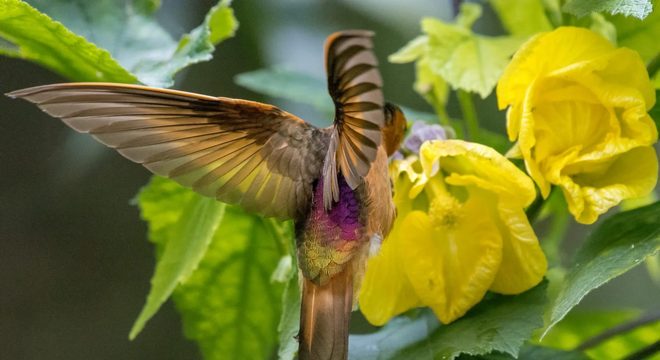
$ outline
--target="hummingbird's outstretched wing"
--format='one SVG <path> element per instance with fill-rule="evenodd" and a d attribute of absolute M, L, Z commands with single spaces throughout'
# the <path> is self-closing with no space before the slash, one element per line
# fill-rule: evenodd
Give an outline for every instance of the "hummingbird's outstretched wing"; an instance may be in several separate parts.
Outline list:
<path fill-rule="evenodd" d="M 41 86 L 11 92 L 8 96 L 27 99 L 52 116 L 60 118 L 68 125 L 79 132 L 88 133 L 104 144 L 115 149 L 130 160 L 141 164 L 156 174 L 168 177 L 200 193 L 228 203 L 238 204 L 250 211 L 282 219 L 295 218 L 307 209 L 310 200 L 312 183 L 320 173 L 328 140 L 327 134 L 291 114 L 270 105 L 255 102 L 132 85 L 104 83 L 70 83 Z"/>
<path fill-rule="evenodd" d="M 357 188 L 369 171 L 371 164 L 376 158 L 377 150 L 381 142 L 381 129 L 384 125 L 384 101 L 381 89 L 382 80 L 377 67 L 378 63 L 373 51 L 372 31 L 350 30 L 335 33 L 329 36 L 325 45 L 326 69 L 328 76 L 328 88 L 336 108 L 334 126 L 323 168 L 324 186 L 323 192 L 325 209 L 332 207 L 332 201 L 338 201 L 339 192 L 336 174 L 341 173 L 352 189 Z"/>

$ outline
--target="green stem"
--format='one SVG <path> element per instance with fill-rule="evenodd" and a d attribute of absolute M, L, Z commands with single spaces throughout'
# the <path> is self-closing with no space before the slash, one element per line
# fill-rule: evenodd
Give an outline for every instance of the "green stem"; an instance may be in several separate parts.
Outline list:
<path fill-rule="evenodd" d="M 438 118 L 439 124 L 446 126 L 451 126 L 449 118 L 445 108 L 445 105 L 436 100 L 435 92 L 433 89 L 431 92 L 424 95 L 423 96 L 428 103 L 432 106 Z"/>
<path fill-rule="evenodd" d="M 457 95 L 463 116 L 466 126 L 468 139 L 474 141 L 478 141 L 480 138 L 480 130 L 476 111 L 473 100 L 471 94 L 467 92 L 462 90 L 458 90 Z"/>
<path fill-rule="evenodd" d="M 560 252 L 559 250 L 566 233 L 570 219 L 568 211 L 564 209 L 563 211 L 555 212 L 549 226 L 550 230 L 546 236 L 542 239 L 541 244 L 547 258 L 550 263 L 559 264 L 561 263 L 560 258 Z"/>
<path fill-rule="evenodd" d="M 657 53 L 651 60 L 647 66 L 647 70 L 650 78 L 653 78 L 656 73 L 660 70 L 660 53 Z"/>
<path fill-rule="evenodd" d="M 543 206 L 546 200 L 539 194 L 532 203 L 525 211 L 530 224 L 533 224 L 540 213 Z M 547 198 L 549 198 L 555 190 L 556 186 L 552 186 L 549 194 Z"/>
<path fill-rule="evenodd" d="M 575 350 L 578 351 L 584 351 L 590 348 L 592 348 L 614 337 L 633 330 L 642 326 L 654 323 L 660 321 L 660 312 L 656 312 L 654 313 L 650 313 L 643 315 L 636 319 L 610 328 L 599 334 L 587 340 L 578 346 Z"/>
<path fill-rule="evenodd" d="M 439 104 L 434 103 L 434 109 L 438 117 L 439 121 L 440 124 L 446 126 L 450 126 L 449 116 L 448 115 L 444 106 Z"/>
<path fill-rule="evenodd" d="M 563 25 L 564 21 L 564 16 L 560 9 L 561 4 L 556 6 L 548 7 L 546 7 L 545 13 L 551 24 L 553 28 L 559 27 Z"/>
<path fill-rule="evenodd" d="M 624 360 L 634 360 L 651 359 L 651 356 L 659 352 L 660 352 L 660 339 L 654 343 L 624 358 Z"/>

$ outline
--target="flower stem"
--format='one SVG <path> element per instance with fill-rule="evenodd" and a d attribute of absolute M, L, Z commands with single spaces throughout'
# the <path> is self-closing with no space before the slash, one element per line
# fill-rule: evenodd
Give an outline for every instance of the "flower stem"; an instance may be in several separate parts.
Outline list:
<path fill-rule="evenodd" d="M 462 90 L 458 90 L 457 95 L 459 102 L 464 121 L 465 121 L 467 132 L 467 136 L 469 140 L 476 141 L 480 138 L 480 130 L 476 111 L 473 100 L 471 94 L 467 92 Z"/>
<path fill-rule="evenodd" d="M 578 346 L 575 350 L 579 351 L 583 351 L 596 346 L 605 341 L 613 337 L 635 329 L 639 327 L 659 321 L 660 321 L 660 312 L 656 312 L 643 315 L 636 319 L 610 328 L 599 334 L 587 340 Z M 644 357 L 632 357 L 640 352 L 633 354 L 628 358 L 640 359 Z M 648 348 L 650 348 L 654 345 L 657 347 L 659 343 L 657 342 Z M 660 348 L 656 348 L 654 352 L 660 351 Z M 652 355 L 653 353 L 647 353 Z"/>
<path fill-rule="evenodd" d="M 446 111 L 444 106 L 437 104 L 439 105 L 434 105 L 434 108 L 438 117 L 439 121 L 441 125 L 450 126 L 451 126 L 449 119 L 449 117 Z"/>
<path fill-rule="evenodd" d="M 545 199 L 539 194 L 532 203 L 525 211 L 530 224 L 533 224 L 540 213 L 542 208 L 545 203 Z M 555 190 L 556 186 L 552 186 L 549 193 L 547 198 L 549 198 Z"/>
<path fill-rule="evenodd" d="M 544 202 L 543 196 L 539 195 L 538 195 L 529 207 L 525 210 L 529 223 L 533 224 L 541 209 Z"/>
<path fill-rule="evenodd" d="M 427 94 L 424 97 L 427 102 L 431 104 L 438 118 L 440 124 L 446 126 L 451 126 L 450 120 L 445 108 L 445 104 L 442 103 L 436 100 L 435 93 Z"/>
<path fill-rule="evenodd" d="M 555 212 L 549 225 L 550 230 L 542 240 L 541 245 L 545 253 L 548 260 L 552 263 L 560 264 L 560 246 L 565 236 L 566 231 L 568 227 L 570 217 L 567 209 L 562 209 L 564 210 Z"/>
<path fill-rule="evenodd" d="M 651 79 L 660 69 L 660 53 L 658 53 L 651 59 L 647 66 L 647 70 Z"/>
<path fill-rule="evenodd" d="M 650 359 L 653 354 L 660 352 L 660 340 L 659 340 L 654 343 L 624 358 L 624 360 L 633 360 Z"/>

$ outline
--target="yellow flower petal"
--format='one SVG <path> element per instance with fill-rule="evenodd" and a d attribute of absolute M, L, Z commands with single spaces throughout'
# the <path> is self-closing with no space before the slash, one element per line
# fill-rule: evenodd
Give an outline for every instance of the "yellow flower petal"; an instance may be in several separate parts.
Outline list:
<path fill-rule="evenodd" d="M 412 155 L 400 160 L 394 160 L 390 165 L 390 173 L 393 178 L 397 178 L 400 176 L 406 176 L 410 182 L 415 182 L 419 177 L 419 172 L 421 171 L 421 167 L 419 165 L 417 156 Z M 420 169 L 416 169 L 417 166 Z"/>
<path fill-rule="evenodd" d="M 518 143 L 514 143 L 510 149 L 506 152 L 505 157 L 512 159 L 522 159 L 522 154 L 519 147 Z"/>
<path fill-rule="evenodd" d="M 524 212 L 523 207 L 530 204 L 535 196 L 533 184 L 529 178 L 499 153 L 485 146 L 461 141 L 438 141 L 430 143 L 420 151 L 421 161 L 433 161 L 435 156 L 440 157 L 441 168 L 450 175 L 445 178 L 446 183 L 457 186 L 469 186 L 474 185 L 493 194 L 495 198 L 490 201 L 491 205 L 497 203 L 499 212 L 487 213 L 488 205 L 481 205 L 482 217 L 500 218 L 498 233 L 503 237 L 503 260 L 494 283 L 490 287 L 495 291 L 508 294 L 519 293 L 532 287 L 542 279 L 547 267 L 547 262 Z"/>
<path fill-rule="evenodd" d="M 475 185 L 499 194 L 506 193 L 510 197 L 517 200 L 523 207 L 528 205 L 535 199 L 535 191 L 532 181 L 510 161 L 490 147 L 475 143 L 466 142 L 461 140 L 442 140 L 438 141 L 431 141 L 423 144 L 420 150 L 420 160 L 423 167 L 431 167 L 433 163 L 440 163 L 442 170 L 451 175 L 444 180 L 453 185 Z"/>
<path fill-rule="evenodd" d="M 412 155 L 402 160 L 395 160 L 390 167 L 391 176 L 394 180 L 399 178 L 404 182 L 412 184 L 408 189 L 405 195 L 411 199 L 413 199 L 419 195 L 422 191 L 426 182 L 428 181 L 428 177 L 425 173 L 421 165 L 417 156 Z M 399 192 L 402 197 L 404 192 Z M 396 198 L 394 203 L 397 204 Z"/>
<path fill-rule="evenodd" d="M 623 199 L 639 197 L 652 191 L 657 181 L 658 171 L 658 160 L 655 151 L 652 147 L 640 147 L 631 150 L 605 163 L 595 162 L 591 169 L 583 165 L 578 175 L 562 177 L 560 185 L 567 201 L 569 210 L 575 217 L 578 222 L 588 224 L 595 222 L 598 216 L 617 204 Z"/>
<path fill-rule="evenodd" d="M 509 140 L 513 142 L 517 139 L 521 124 L 523 107 L 522 104 L 516 103 L 511 105 L 507 111 L 506 117 L 507 125 L 507 133 Z"/>
<path fill-rule="evenodd" d="M 651 83 L 647 71 L 634 71 L 645 68 L 645 64 L 638 53 L 627 48 L 611 49 L 607 53 L 603 53 L 589 61 L 584 61 L 554 71 L 547 75 L 578 83 L 589 89 L 605 104 L 622 106 L 631 101 L 639 101 L 646 104 L 645 109 L 650 109 L 655 102 L 655 90 Z M 629 96 L 621 96 L 625 92 Z"/>
<path fill-rule="evenodd" d="M 648 181 L 655 180 L 644 170 L 644 186 L 632 185 L 634 181 L 628 178 L 623 184 L 609 167 L 617 162 L 617 168 L 641 167 L 632 156 L 622 155 L 641 147 L 647 147 L 657 141 L 658 133 L 654 123 L 647 113 L 655 102 L 655 91 L 650 81 L 643 61 L 637 52 L 625 48 L 617 49 L 603 37 L 587 29 L 562 27 L 550 32 L 536 36 L 522 46 L 505 71 L 498 85 L 498 104 L 501 109 L 510 106 L 507 116 L 507 129 L 510 139 L 517 140 L 518 149 L 524 160 L 527 171 L 540 188 L 543 198 L 548 196 L 551 184 L 561 186 L 569 204 L 569 209 L 579 222 L 592 223 L 601 214 L 633 194 L 641 195 L 629 188 L 650 189 Z M 657 168 L 657 159 L 646 155 L 645 166 Z M 621 161 L 632 161 L 624 166 Z M 596 181 L 594 173 L 601 178 Z M 600 185 L 592 186 L 594 181 Z"/>
<path fill-rule="evenodd" d="M 538 137 L 543 137 L 543 141 L 537 143 L 535 149 L 535 158 L 539 163 L 547 158 L 564 152 L 568 149 L 575 147 L 582 153 L 586 153 L 594 151 L 599 151 L 610 135 L 607 126 L 601 125 L 610 121 L 608 110 L 599 105 L 588 104 L 583 102 L 562 101 L 549 104 L 543 104 L 538 106 L 535 112 L 535 132 Z"/>
<path fill-rule="evenodd" d="M 524 159 L 527 172 L 538 185 L 543 197 L 546 198 L 550 191 L 550 183 L 544 178 L 537 162 L 533 161 L 528 161 L 532 156 L 532 148 L 536 145 L 536 141 L 534 113 L 534 103 L 536 100 L 536 89 L 537 85 L 536 81 L 532 81 L 527 90 L 521 106 L 521 110 L 518 137 L 518 145 L 521 153 Z"/>
<path fill-rule="evenodd" d="M 578 65 L 583 62 L 590 61 L 608 53 L 614 49 L 613 45 L 603 37 L 587 29 L 574 27 L 560 27 L 554 31 L 536 35 L 521 47 L 505 70 L 499 81 L 497 88 L 498 107 L 504 110 L 508 105 L 521 102 L 529 85 L 535 80 L 552 72 Z"/>
<path fill-rule="evenodd" d="M 643 61 L 637 53 L 628 49 L 617 49 L 590 62 L 585 62 L 552 74 L 552 78 L 545 81 L 544 89 L 538 90 L 544 94 L 538 97 L 537 105 L 544 104 L 549 107 L 558 102 L 585 103 L 600 107 L 600 112 L 609 112 L 609 117 L 603 120 L 598 120 L 599 125 L 612 137 L 606 141 L 614 146 L 618 140 L 629 144 L 627 148 L 619 151 L 625 151 L 633 147 L 643 145 L 649 145 L 657 140 L 657 132 L 654 122 L 647 116 L 646 111 L 652 107 L 655 102 L 655 91 L 648 77 Z M 583 116 L 582 119 L 594 120 Z"/>
<path fill-rule="evenodd" d="M 408 246 L 401 250 L 405 263 L 404 267 L 409 280 L 422 302 L 431 307 L 438 318 L 444 323 L 450 323 L 461 316 L 482 299 L 496 275 L 502 256 L 502 240 L 491 217 L 481 215 L 485 206 L 492 205 L 492 197 L 478 195 L 476 190 L 462 207 L 463 217 L 452 226 L 439 228 L 426 213 L 416 211 L 409 214 L 401 225 L 410 233 L 415 234 L 414 246 Z"/>
<path fill-rule="evenodd" d="M 498 206 L 499 217 L 501 221 L 498 223 L 500 232 L 503 238 L 503 251 L 502 262 L 496 277 L 490 288 L 492 291 L 504 294 L 516 294 L 527 290 L 538 284 L 542 280 L 547 268 L 547 261 L 536 236 L 529 222 L 525 213 L 520 207 L 512 206 L 501 200 Z"/>
<path fill-rule="evenodd" d="M 377 255 L 368 260 L 367 269 L 362 284 L 359 297 L 360 310 L 369 322 L 378 326 L 383 325 L 393 317 L 415 307 L 424 305 L 420 301 L 402 269 L 404 265 L 400 254 L 405 247 L 415 245 L 410 243 L 411 239 L 404 235 L 409 232 L 405 228 L 402 236 L 399 232 L 400 226 L 395 225 L 389 237 L 383 243 Z"/>

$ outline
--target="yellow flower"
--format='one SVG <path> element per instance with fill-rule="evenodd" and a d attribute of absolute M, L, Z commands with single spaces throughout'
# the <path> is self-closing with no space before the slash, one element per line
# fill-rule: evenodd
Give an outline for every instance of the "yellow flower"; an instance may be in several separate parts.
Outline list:
<path fill-rule="evenodd" d="M 393 162 L 391 169 L 395 189 L 394 200 L 399 212 L 392 231 L 382 245 L 380 252 L 369 260 L 359 298 L 361 311 L 372 324 L 382 325 L 394 316 L 415 307 L 430 306 L 442 323 L 448 323 L 458 318 L 480 301 L 488 290 L 504 294 L 515 294 L 525 291 L 540 282 L 547 268 L 546 260 L 523 209 L 533 201 L 535 192 L 532 180 L 496 151 L 483 145 L 456 140 L 424 142 L 419 157 L 413 156 Z"/>
<path fill-rule="evenodd" d="M 509 108 L 507 114 L 507 127 L 509 138 L 518 141 L 512 152 L 520 154 L 524 158 L 527 170 L 539 187 L 543 196 L 548 197 L 551 184 L 561 187 L 571 212 L 580 223 L 592 223 L 603 213 L 624 199 L 643 196 L 652 190 L 657 182 L 658 162 L 655 152 L 651 145 L 657 141 L 657 129 L 647 112 L 655 102 L 655 94 L 643 62 L 637 52 L 624 48 L 616 48 L 604 38 L 586 29 L 564 27 L 533 37 L 517 52 L 501 78 L 497 88 L 499 109 Z"/>

